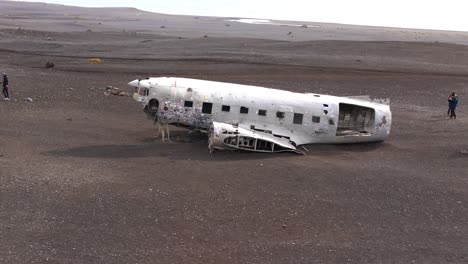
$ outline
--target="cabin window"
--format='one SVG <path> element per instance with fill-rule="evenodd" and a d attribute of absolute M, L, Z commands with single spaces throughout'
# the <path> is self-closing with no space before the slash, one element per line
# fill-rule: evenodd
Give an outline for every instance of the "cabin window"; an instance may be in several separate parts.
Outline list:
<path fill-rule="evenodd" d="M 204 102 L 202 106 L 202 113 L 207 114 L 211 114 L 212 112 L 212 108 L 213 104 L 212 103 L 208 103 Z"/>
<path fill-rule="evenodd" d="M 193 101 L 185 101 L 184 103 L 184 107 L 191 107 L 189 108 L 193 107 Z"/>
<path fill-rule="evenodd" d="M 246 107 L 241 107 L 240 109 L 240 113 L 243 114 L 248 114 L 249 109 Z"/>
<path fill-rule="evenodd" d="M 222 111 L 226 112 L 230 112 L 230 106 L 228 105 L 222 105 Z"/>
<path fill-rule="evenodd" d="M 302 124 L 303 120 L 303 114 L 298 113 L 294 113 L 293 124 L 300 124 L 298 125 Z"/>
<path fill-rule="evenodd" d="M 285 113 L 283 112 L 278 111 L 276 114 L 276 117 L 281 119 L 285 117 Z"/>
<path fill-rule="evenodd" d="M 258 110 L 258 115 L 262 116 L 266 116 L 266 112 L 268 111 L 265 110 Z"/>
<path fill-rule="evenodd" d="M 312 122 L 315 123 L 320 123 L 320 117 L 318 116 L 312 116 Z"/>

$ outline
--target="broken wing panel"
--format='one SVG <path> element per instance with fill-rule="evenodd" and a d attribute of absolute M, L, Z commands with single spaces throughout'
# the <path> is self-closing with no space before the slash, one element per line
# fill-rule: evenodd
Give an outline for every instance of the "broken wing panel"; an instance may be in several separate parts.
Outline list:
<path fill-rule="evenodd" d="M 290 151 L 293 152 L 300 153 L 293 144 L 292 145 L 288 139 L 276 137 L 270 134 L 242 128 L 229 124 L 216 122 L 212 122 L 209 135 L 209 146 L 210 152 L 216 149 L 218 150 L 235 149 L 259 152 L 264 152 L 269 153 Z"/>

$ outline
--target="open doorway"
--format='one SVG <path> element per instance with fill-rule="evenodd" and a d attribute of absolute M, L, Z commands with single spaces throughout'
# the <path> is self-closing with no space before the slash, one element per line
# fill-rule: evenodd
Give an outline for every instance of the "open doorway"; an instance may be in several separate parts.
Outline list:
<path fill-rule="evenodd" d="M 156 118 L 158 113 L 159 105 L 159 101 L 156 99 L 151 99 L 148 103 L 144 108 L 144 112 L 153 118 Z"/>

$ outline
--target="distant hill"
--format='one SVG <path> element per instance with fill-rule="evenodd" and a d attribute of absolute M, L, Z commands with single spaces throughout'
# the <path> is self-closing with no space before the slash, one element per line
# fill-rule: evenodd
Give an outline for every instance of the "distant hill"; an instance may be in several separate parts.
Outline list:
<path fill-rule="evenodd" d="M 459 32 L 372 27 L 323 23 L 299 22 L 283 21 L 282 25 L 256 24 L 251 24 L 232 21 L 237 18 L 204 17 L 160 14 L 143 11 L 133 8 L 86 8 L 53 4 L 9 1 L 0 1 L 0 28 L 21 28 L 33 30 L 61 32 L 76 31 L 88 31 L 99 32 L 118 31 L 135 32 L 185 38 L 216 37 L 266 39 L 270 40 L 291 41 L 340 40 L 365 41 L 400 41 L 423 42 L 442 42 L 468 45 L 468 33 Z"/>

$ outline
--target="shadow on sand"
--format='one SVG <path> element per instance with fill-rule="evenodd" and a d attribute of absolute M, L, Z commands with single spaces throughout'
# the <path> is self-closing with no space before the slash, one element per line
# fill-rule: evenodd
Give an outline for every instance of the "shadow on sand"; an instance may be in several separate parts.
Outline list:
<path fill-rule="evenodd" d="M 274 158 L 282 157 L 283 158 L 292 158 L 298 155 L 292 152 L 276 153 L 259 153 L 243 151 L 220 151 L 210 154 L 207 148 L 207 143 L 203 141 L 193 142 L 159 142 L 149 143 L 150 139 L 147 139 L 148 143 L 128 145 L 98 145 L 79 147 L 62 150 L 55 150 L 43 153 L 47 155 L 61 157 L 71 157 L 101 159 L 121 159 L 134 158 L 163 157 L 174 160 L 209 160 L 213 161 L 232 160 L 250 160 Z M 315 156 L 333 156 L 351 152 L 358 153 L 374 151 L 384 145 L 380 143 L 368 143 L 366 144 L 332 145 L 311 145 L 305 146 L 308 151 L 304 155 Z M 304 148 L 298 147 L 302 150 Z"/>

